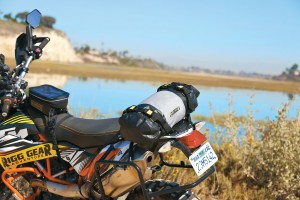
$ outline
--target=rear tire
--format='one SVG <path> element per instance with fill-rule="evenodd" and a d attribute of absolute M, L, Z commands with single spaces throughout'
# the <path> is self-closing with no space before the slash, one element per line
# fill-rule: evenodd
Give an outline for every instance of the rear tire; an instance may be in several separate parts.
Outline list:
<path fill-rule="evenodd" d="M 199 198 L 193 194 L 194 193 L 189 190 L 183 190 L 185 191 L 180 191 L 167 194 L 159 196 L 153 197 L 152 200 L 200 200 L 200 198 Z M 146 188 L 149 189 L 153 192 L 162 191 L 160 190 L 166 189 L 170 189 L 174 187 L 178 186 L 178 184 L 174 182 L 167 181 L 159 179 L 153 179 L 155 180 L 150 180 L 145 183 L 146 184 Z M 126 200 L 140 200 L 144 199 L 144 197 L 142 191 L 140 187 L 138 187 L 135 189 L 127 196 Z"/>

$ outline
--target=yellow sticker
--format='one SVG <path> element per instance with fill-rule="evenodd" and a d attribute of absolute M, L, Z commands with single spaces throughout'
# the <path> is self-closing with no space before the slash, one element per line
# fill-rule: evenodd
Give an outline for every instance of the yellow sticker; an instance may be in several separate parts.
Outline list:
<path fill-rule="evenodd" d="M 47 143 L 45 144 L 41 144 L 31 147 L 27 148 L 11 154 L 4 156 L 0 156 L 0 163 L 5 170 L 8 169 L 12 169 L 17 167 L 18 165 L 26 163 L 44 159 L 56 156 L 56 150 L 53 150 L 52 145 L 51 143 Z"/>
<path fill-rule="evenodd" d="M 136 106 L 132 106 L 128 109 L 132 110 L 135 109 Z"/>
<path fill-rule="evenodd" d="M 154 111 L 148 110 L 146 113 L 151 116 L 153 112 Z"/>

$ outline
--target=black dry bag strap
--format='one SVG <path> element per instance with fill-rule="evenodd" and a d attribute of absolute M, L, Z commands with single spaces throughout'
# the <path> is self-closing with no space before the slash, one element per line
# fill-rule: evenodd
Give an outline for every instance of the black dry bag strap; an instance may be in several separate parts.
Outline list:
<path fill-rule="evenodd" d="M 168 90 L 172 89 L 181 93 L 186 99 L 182 101 L 186 102 L 187 109 L 188 113 L 189 113 L 193 112 L 198 105 L 197 102 L 196 98 L 198 97 L 200 93 L 196 88 L 191 85 L 188 85 L 183 83 L 171 82 L 173 83 L 165 84 L 159 87 L 157 91 Z"/>
<path fill-rule="evenodd" d="M 162 127 L 164 130 L 166 134 L 170 134 L 172 131 L 172 129 L 167 122 L 164 117 L 160 114 L 156 112 L 149 109 L 148 111 L 147 109 L 146 113 L 150 111 L 149 110 L 152 111 L 152 114 L 148 115 L 154 122 L 158 122 Z"/>
<path fill-rule="evenodd" d="M 55 132 L 56 120 L 56 116 L 54 116 L 54 109 L 51 108 L 49 112 L 49 114 L 47 122 L 47 127 L 52 138 L 53 145 L 53 149 L 57 151 L 56 152 L 59 158 L 61 158 L 59 150 L 56 136 Z"/>
<path fill-rule="evenodd" d="M 181 91 L 183 93 L 187 100 L 188 110 L 189 113 L 193 112 L 197 106 L 196 104 L 196 107 L 193 103 L 193 100 L 191 94 L 192 93 L 191 90 L 181 85 L 177 85 L 176 89 L 179 91 Z"/>
<path fill-rule="evenodd" d="M 148 104 L 140 104 L 142 105 L 136 106 L 134 105 L 126 109 L 123 113 L 123 114 L 133 112 L 139 112 L 153 120 L 153 121 L 157 123 L 161 126 L 163 130 L 166 134 L 170 134 L 172 132 L 172 128 L 169 125 L 165 119 L 162 114 L 160 114 L 158 110 L 154 107 Z"/>
<path fill-rule="evenodd" d="M 57 156 L 59 157 L 59 161 L 61 158 L 60 151 L 59 151 L 57 139 L 55 130 L 57 126 L 70 116 L 71 115 L 67 115 L 64 117 L 58 122 L 56 122 L 57 115 L 54 115 L 54 112 L 55 110 L 51 108 L 49 114 L 47 124 L 48 129 L 50 134 L 52 138 L 53 144 L 53 149 L 56 150 Z"/>

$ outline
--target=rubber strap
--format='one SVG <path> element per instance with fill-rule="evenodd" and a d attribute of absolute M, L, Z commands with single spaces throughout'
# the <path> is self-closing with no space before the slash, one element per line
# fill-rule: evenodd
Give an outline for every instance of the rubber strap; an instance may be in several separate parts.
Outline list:
<path fill-rule="evenodd" d="M 172 82 L 173 83 L 163 85 L 159 87 L 157 91 L 165 90 L 169 88 L 171 88 L 183 94 L 186 98 L 186 102 L 188 109 L 189 112 L 193 112 L 195 109 L 196 108 L 192 108 L 191 105 L 192 100 L 190 95 L 191 91 L 192 90 L 188 89 L 188 85 L 182 83 Z"/>
<path fill-rule="evenodd" d="M 153 120 L 155 122 L 159 124 L 162 128 L 165 133 L 166 134 L 170 134 L 172 131 L 172 129 L 167 122 L 163 116 L 159 112 L 156 108 L 148 104 L 144 104 L 144 106 L 138 105 L 140 106 L 132 106 L 126 109 L 123 113 L 124 114 L 126 113 L 137 112 L 141 113 L 146 116 Z M 150 110 L 152 111 L 150 115 L 149 113 L 149 109 Z M 148 108 L 146 107 L 150 107 L 150 109 Z"/>
<path fill-rule="evenodd" d="M 64 117 L 57 123 L 56 122 L 57 115 L 54 115 L 54 109 L 51 108 L 49 112 L 49 116 L 48 119 L 47 124 L 49 131 L 50 135 L 52 136 L 53 144 L 53 149 L 56 150 L 57 155 L 58 155 L 60 161 L 62 159 L 60 153 L 58 146 L 58 144 L 55 129 L 66 119 L 70 117 L 70 115 L 68 115 Z"/>

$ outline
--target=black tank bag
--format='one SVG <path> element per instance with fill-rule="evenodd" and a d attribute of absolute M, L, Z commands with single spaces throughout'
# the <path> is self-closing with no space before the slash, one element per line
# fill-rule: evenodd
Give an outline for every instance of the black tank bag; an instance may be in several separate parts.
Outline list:
<path fill-rule="evenodd" d="M 53 149 L 56 150 L 58 157 L 60 158 L 59 161 L 61 161 L 61 158 L 58 146 L 58 144 L 56 136 L 55 129 L 58 125 L 56 121 L 57 114 L 67 112 L 67 109 L 69 93 L 55 87 L 51 85 L 40 85 L 42 86 L 33 87 L 29 88 L 29 94 L 30 102 L 31 106 L 42 112 L 44 114 L 48 116 L 46 123 L 47 127 L 47 130 L 51 136 L 53 141 Z M 64 117 L 59 123 L 63 121 L 66 117 L 70 117 L 68 116 Z"/>
<path fill-rule="evenodd" d="M 190 85 L 172 82 L 172 83 L 163 85 L 158 88 L 157 92 L 136 106 L 131 106 L 125 110 L 119 120 L 120 126 L 120 133 L 124 139 L 135 142 L 140 146 L 146 149 L 150 149 L 161 137 L 172 133 L 172 127 L 180 121 L 189 118 L 189 114 L 195 110 L 198 105 L 197 98 L 200 93 L 197 89 Z"/>
<path fill-rule="evenodd" d="M 31 106 L 35 108 L 40 111 L 46 115 L 49 115 L 50 111 L 55 115 L 60 113 L 67 112 L 67 108 L 68 102 L 69 93 L 50 85 L 40 85 L 42 86 L 33 87 L 29 88 L 29 92 L 30 102 Z"/>

